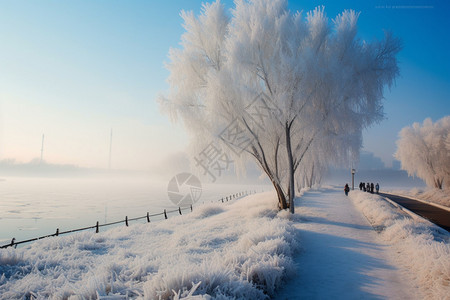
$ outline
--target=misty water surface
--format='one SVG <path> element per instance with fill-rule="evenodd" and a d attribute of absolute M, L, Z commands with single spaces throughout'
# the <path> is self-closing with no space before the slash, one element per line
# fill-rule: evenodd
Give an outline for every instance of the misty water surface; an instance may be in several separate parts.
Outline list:
<path fill-rule="evenodd" d="M 13 237 L 18 241 L 54 233 L 58 227 L 62 231 L 95 225 L 98 220 L 101 224 L 120 220 L 124 220 L 125 216 L 132 218 L 146 215 L 146 212 L 159 213 L 166 209 L 172 209 L 176 208 L 169 199 L 167 193 L 167 181 L 142 178 L 75 179 L 71 178 L 58 179 L 52 178 L 3 178 L 0 182 L 0 244 L 2 245 L 10 242 Z M 244 185 L 216 184 L 208 184 L 203 186 L 202 195 L 199 202 L 206 202 L 216 200 L 220 197 L 246 190 L 255 189 L 262 191 L 262 187 Z M 108 226 L 100 229 L 107 230 Z"/>

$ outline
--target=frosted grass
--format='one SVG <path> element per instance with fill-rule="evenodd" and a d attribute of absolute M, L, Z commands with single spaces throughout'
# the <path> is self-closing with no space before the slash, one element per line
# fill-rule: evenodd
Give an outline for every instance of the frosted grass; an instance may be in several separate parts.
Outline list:
<path fill-rule="evenodd" d="M 435 231 L 429 223 L 419 221 L 410 217 L 379 196 L 357 191 L 351 191 L 350 197 L 358 209 L 362 211 L 372 225 L 376 228 L 383 229 L 380 234 L 382 238 L 391 244 L 395 249 L 397 254 L 394 258 L 396 262 L 407 270 L 404 275 L 412 278 L 423 292 L 427 299 L 447 299 L 450 294 L 450 236 Z"/>
<path fill-rule="evenodd" d="M 206 299 L 210 296 L 219 299 L 266 299 L 271 297 L 287 275 L 293 271 L 292 255 L 299 245 L 296 232 L 286 212 L 277 213 L 275 193 L 251 195 L 235 202 L 200 205 L 193 213 L 169 219 L 163 222 L 120 227 L 98 234 L 87 232 L 42 240 L 20 249 L 0 249 L 0 299 L 31 297 L 57 299 L 86 299 L 110 295 L 127 295 L 133 299 L 173 299 L 186 297 L 194 288 L 194 294 Z"/>

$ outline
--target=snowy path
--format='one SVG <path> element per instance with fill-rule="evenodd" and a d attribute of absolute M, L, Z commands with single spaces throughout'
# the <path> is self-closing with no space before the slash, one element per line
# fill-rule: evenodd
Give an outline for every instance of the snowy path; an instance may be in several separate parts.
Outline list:
<path fill-rule="evenodd" d="M 307 192 L 296 205 L 297 214 L 299 219 L 296 226 L 300 231 L 300 238 L 302 245 L 302 251 L 294 258 L 298 267 L 297 274 L 280 292 L 277 299 L 292 299 L 296 298 L 311 299 L 407 299 L 420 298 L 418 292 L 407 279 L 401 279 L 399 270 L 389 261 L 391 249 L 382 242 L 363 215 L 355 208 L 349 198 L 339 191 L 326 190 L 321 192 Z"/>

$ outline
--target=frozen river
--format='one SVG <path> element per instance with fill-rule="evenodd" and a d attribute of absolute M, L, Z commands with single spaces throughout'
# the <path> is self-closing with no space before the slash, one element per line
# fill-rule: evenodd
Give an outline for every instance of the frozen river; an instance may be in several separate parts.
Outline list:
<path fill-rule="evenodd" d="M 65 178 L 61 179 L 51 178 L 12 178 L 0 179 L 0 245 L 9 243 L 13 237 L 18 241 L 55 233 L 57 228 L 62 231 L 95 225 L 98 220 L 100 224 L 122 220 L 127 216 L 130 218 L 143 216 L 147 213 L 160 213 L 165 209 L 173 209 L 177 207 L 168 199 L 167 188 L 168 181 L 157 181 L 146 178 L 124 178 L 94 179 L 90 178 L 82 179 Z M 202 193 L 199 203 L 212 201 L 231 194 L 247 190 L 256 190 L 261 191 L 263 187 L 240 185 L 211 184 L 202 186 Z"/>

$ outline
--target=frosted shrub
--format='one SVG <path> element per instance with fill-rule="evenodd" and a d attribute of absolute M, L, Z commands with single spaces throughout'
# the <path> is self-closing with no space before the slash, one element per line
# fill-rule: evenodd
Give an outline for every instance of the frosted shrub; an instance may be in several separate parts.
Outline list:
<path fill-rule="evenodd" d="M 0 268 L 4 268 L 8 266 L 15 265 L 21 261 L 23 260 L 23 252 L 14 250 L 15 249 L 8 248 L 6 249 L 0 249 Z"/>
<path fill-rule="evenodd" d="M 282 256 L 276 255 L 272 256 L 268 255 L 257 261 L 253 261 L 249 260 L 244 263 L 242 267 L 245 270 L 243 274 L 247 280 L 259 286 L 264 292 L 270 296 L 273 296 L 275 289 L 279 287 L 282 283 L 283 274 L 285 273 L 292 274 L 293 270 L 292 263 L 292 259 Z"/>
<path fill-rule="evenodd" d="M 292 249 L 291 245 L 287 243 L 284 239 L 285 238 L 278 237 L 277 238 L 267 239 L 265 240 L 260 242 L 251 248 L 251 251 L 254 251 L 258 253 L 264 253 L 270 256 L 278 255 L 282 255 L 289 256 L 292 254 Z"/>

